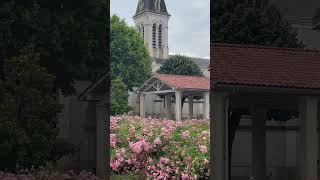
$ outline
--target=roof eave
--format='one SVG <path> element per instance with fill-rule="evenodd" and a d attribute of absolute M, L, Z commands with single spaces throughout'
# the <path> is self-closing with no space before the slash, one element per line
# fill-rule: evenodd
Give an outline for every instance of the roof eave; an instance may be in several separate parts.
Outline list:
<path fill-rule="evenodd" d="M 308 88 L 288 87 L 270 86 L 266 86 L 260 85 L 262 86 L 254 85 L 249 85 L 233 84 L 217 83 L 212 86 L 211 86 L 213 91 L 222 91 L 232 93 L 257 93 L 255 94 L 263 93 L 282 94 L 306 95 L 310 95 L 319 96 L 320 98 L 320 88 Z"/>
<path fill-rule="evenodd" d="M 168 13 L 159 12 L 155 12 L 150 10 L 142 10 L 144 11 L 140 11 L 140 12 L 135 14 L 132 18 L 135 18 L 140 15 L 146 12 L 157 14 L 165 15 L 166 16 L 170 17 L 172 16 Z"/>

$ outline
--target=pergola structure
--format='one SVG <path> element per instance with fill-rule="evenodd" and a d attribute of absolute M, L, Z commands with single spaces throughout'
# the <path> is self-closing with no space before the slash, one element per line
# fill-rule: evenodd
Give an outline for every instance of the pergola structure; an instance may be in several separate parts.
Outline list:
<path fill-rule="evenodd" d="M 96 122 L 93 125 L 95 133 L 96 133 L 95 137 L 95 141 L 93 144 L 96 146 L 91 148 L 96 151 L 92 154 L 95 158 L 95 167 L 96 175 L 101 178 L 108 178 L 108 164 L 107 164 L 109 157 L 109 150 L 106 145 L 109 144 L 108 132 L 107 130 L 109 126 L 108 119 L 107 102 L 108 102 L 107 98 L 108 90 L 107 74 L 106 74 L 86 88 L 78 97 L 80 101 L 88 102 L 88 106 L 92 108 L 95 112 L 93 115 L 88 117 L 88 121 L 92 121 L 91 118 Z"/>
<path fill-rule="evenodd" d="M 182 119 L 181 115 L 182 111 L 182 97 L 187 96 L 189 100 L 189 119 L 193 119 L 193 100 L 195 96 L 199 97 L 203 97 L 204 101 L 203 106 L 203 114 L 205 119 L 209 119 L 209 87 L 210 82 L 209 78 L 205 77 L 190 76 L 162 74 L 156 74 L 144 83 L 137 91 L 139 95 L 140 99 L 140 116 L 144 118 L 146 114 L 145 111 L 145 96 L 149 94 L 165 95 L 165 107 L 166 117 L 171 120 L 171 98 L 175 96 L 175 119 L 180 120 Z"/>
<path fill-rule="evenodd" d="M 267 180 L 266 165 L 266 128 L 267 112 L 273 109 L 287 110 L 298 112 L 299 116 L 298 118 L 299 124 L 297 132 L 296 177 L 300 180 L 315 180 L 320 174 L 320 166 L 318 162 L 320 140 L 318 130 L 320 122 L 319 114 L 320 86 L 320 51 L 312 50 L 243 45 L 217 44 L 212 44 L 211 47 L 211 92 L 210 96 L 212 105 L 210 111 L 211 116 L 212 132 L 211 141 L 213 145 L 213 151 L 211 151 L 211 158 L 213 166 L 211 170 L 214 180 L 228 180 L 228 112 L 238 108 L 246 108 L 250 112 L 252 121 L 251 133 L 252 141 L 252 152 L 251 175 L 257 180 Z"/>

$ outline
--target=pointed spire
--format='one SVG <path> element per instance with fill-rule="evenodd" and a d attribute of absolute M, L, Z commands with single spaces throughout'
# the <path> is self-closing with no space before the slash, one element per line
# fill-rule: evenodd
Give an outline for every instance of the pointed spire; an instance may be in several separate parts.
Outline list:
<path fill-rule="evenodd" d="M 166 5 L 164 0 L 139 0 L 137 8 L 135 15 L 135 16 L 141 13 L 146 12 L 151 12 L 164 14 L 169 15 L 167 11 Z"/>

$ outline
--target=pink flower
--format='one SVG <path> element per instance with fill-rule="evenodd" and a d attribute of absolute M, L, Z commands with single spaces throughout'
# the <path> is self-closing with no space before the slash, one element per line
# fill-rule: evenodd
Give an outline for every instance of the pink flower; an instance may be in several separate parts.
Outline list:
<path fill-rule="evenodd" d="M 135 132 L 136 131 L 135 127 L 131 127 L 129 130 L 130 135 L 131 134 Z"/>
<path fill-rule="evenodd" d="M 126 160 L 126 163 L 130 165 L 132 164 L 132 160 L 131 159 L 127 159 L 129 160 Z"/>
<path fill-rule="evenodd" d="M 182 133 L 182 138 L 185 139 L 189 138 L 190 136 L 190 134 L 188 130 L 187 130 L 183 132 Z"/>
<path fill-rule="evenodd" d="M 115 147 L 117 142 L 116 134 L 110 134 L 110 143 L 112 147 Z"/>
<path fill-rule="evenodd" d="M 157 145 L 161 145 L 162 143 L 159 137 L 158 137 L 154 140 L 154 144 Z"/>
<path fill-rule="evenodd" d="M 121 165 L 120 161 L 116 160 L 112 162 L 111 165 L 110 165 L 113 171 L 117 171 L 120 165 Z"/>
<path fill-rule="evenodd" d="M 130 141 L 129 145 L 130 149 L 134 152 L 138 154 L 140 154 L 142 150 L 141 143 L 140 142 L 132 143 Z"/>
<path fill-rule="evenodd" d="M 153 148 L 151 144 L 149 143 L 144 139 L 135 143 L 131 143 L 130 141 L 129 145 L 130 149 L 137 154 L 139 154 L 144 150 L 146 152 L 150 152 L 152 149 Z"/>
<path fill-rule="evenodd" d="M 204 162 L 205 164 L 209 164 L 209 161 L 205 158 L 204 157 Z"/>
<path fill-rule="evenodd" d="M 201 144 L 200 149 L 200 151 L 203 153 L 207 153 L 207 147 L 206 146 L 202 146 Z"/>
<path fill-rule="evenodd" d="M 189 177 L 188 173 L 182 173 L 181 176 L 182 180 L 188 180 L 189 178 Z"/>
<path fill-rule="evenodd" d="M 203 131 L 201 134 L 202 136 L 207 137 L 209 136 L 209 131 Z"/>
<path fill-rule="evenodd" d="M 169 160 L 169 158 L 163 157 L 160 158 L 160 163 L 164 164 L 168 164 Z"/>

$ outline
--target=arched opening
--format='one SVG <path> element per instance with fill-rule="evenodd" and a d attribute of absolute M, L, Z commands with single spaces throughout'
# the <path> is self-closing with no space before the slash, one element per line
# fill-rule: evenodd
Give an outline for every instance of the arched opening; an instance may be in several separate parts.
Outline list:
<path fill-rule="evenodd" d="M 144 27 L 145 26 L 141 25 L 141 31 L 143 32 L 141 32 L 143 40 L 144 40 L 144 36 L 145 32 Z"/>
<path fill-rule="evenodd" d="M 162 48 L 162 24 L 159 25 L 158 34 L 158 47 L 161 48 Z"/>
<path fill-rule="evenodd" d="M 152 40 L 153 48 L 156 48 L 156 28 L 157 28 L 156 24 L 153 24 L 152 31 Z"/>

